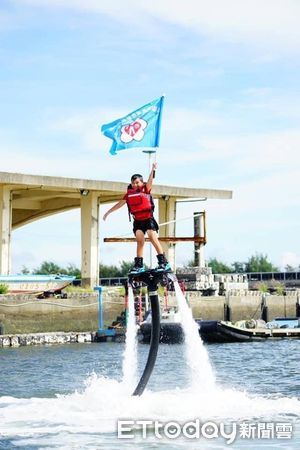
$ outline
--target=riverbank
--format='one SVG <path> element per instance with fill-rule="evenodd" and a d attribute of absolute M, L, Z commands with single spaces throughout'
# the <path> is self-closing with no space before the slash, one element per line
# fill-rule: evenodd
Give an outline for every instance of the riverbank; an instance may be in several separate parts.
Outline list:
<path fill-rule="evenodd" d="M 39 299 L 32 295 L 0 295 L 0 328 L 2 328 L 2 334 L 7 334 L 12 335 L 16 334 L 39 333 L 62 332 L 86 332 L 86 330 L 98 330 L 98 293 L 94 292 L 87 293 L 69 293 L 67 298 L 59 298 L 51 297 L 47 299 Z M 124 308 L 124 297 L 119 294 L 119 290 L 113 291 L 109 290 L 103 296 L 105 325 L 109 325 Z"/>
<path fill-rule="evenodd" d="M 0 347 L 15 347 L 35 345 L 48 345 L 74 343 L 88 343 L 95 342 L 96 332 L 90 332 L 78 333 L 72 332 L 68 333 L 60 332 L 54 332 L 50 333 L 33 333 L 29 334 L 9 335 L 0 335 Z"/>
<path fill-rule="evenodd" d="M 38 299 L 34 296 L 26 295 L 0 295 L 0 335 L 20 335 L 24 334 L 61 332 L 68 333 L 86 333 L 86 330 L 97 330 L 99 326 L 98 309 L 98 295 L 95 291 L 87 293 L 74 293 L 68 294 L 68 298 L 58 298 Z M 192 310 L 194 318 L 208 320 L 227 320 L 230 313 L 230 321 L 236 321 L 246 319 L 260 319 L 263 299 L 269 320 L 280 317 L 296 316 L 296 306 L 299 294 L 295 291 L 285 296 L 275 295 L 266 295 L 264 301 L 263 294 L 257 291 L 251 291 L 238 295 L 202 297 L 199 292 L 191 291 L 185 293 Z M 105 326 L 111 325 L 124 309 L 124 297 L 118 289 L 111 289 L 103 292 L 103 313 Z M 177 301 L 174 292 L 169 292 L 167 302 L 168 306 L 177 306 Z M 166 300 L 161 298 L 161 306 L 165 306 Z"/>

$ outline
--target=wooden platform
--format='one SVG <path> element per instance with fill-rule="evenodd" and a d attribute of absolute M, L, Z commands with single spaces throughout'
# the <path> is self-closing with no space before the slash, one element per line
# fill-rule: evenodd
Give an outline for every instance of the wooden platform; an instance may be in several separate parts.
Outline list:
<path fill-rule="evenodd" d="M 204 237 L 194 236 L 192 237 L 159 237 L 160 242 L 171 242 L 169 243 L 176 242 L 195 242 L 199 243 L 206 244 L 206 240 Z M 104 238 L 104 242 L 108 243 L 109 242 L 121 242 L 125 243 L 136 242 L 136 238 L 131 238 L 112 237 L 108 238 Z M 149 238 L 145 238 L 145 242 L 150 242 Z"/>

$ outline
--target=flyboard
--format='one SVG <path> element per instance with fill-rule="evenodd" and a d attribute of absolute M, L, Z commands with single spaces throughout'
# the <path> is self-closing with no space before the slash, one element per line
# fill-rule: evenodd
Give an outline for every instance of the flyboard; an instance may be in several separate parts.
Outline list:
<path fill-rule="evenodd" d="M 155 269 L 151 269 L 140 273 L 134 274 L 129 274 L 128 278 L 128 282 L 132 287 L 133 289 L 145 285 L 147 286 L 148 294 L 150 300 L 152 315 L 152 325 L 151 338 L 149 352 L 146 364 L 138 385 L 132 395 L 135 396 L 141 396 L 148 382 L 154 367 L 157 355 L 160 336 L 160 310 L 159 299 L 157 290 L 159 284 L 163 286 L 168 286 L 172 283 L 177 280 L 176 275 L 171 271 L 164 271 Z"/>

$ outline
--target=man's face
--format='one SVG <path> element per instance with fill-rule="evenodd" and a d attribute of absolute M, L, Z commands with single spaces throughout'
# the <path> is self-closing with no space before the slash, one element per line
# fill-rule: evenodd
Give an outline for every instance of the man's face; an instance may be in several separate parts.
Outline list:
<path fill-rule="evenodd" d="M 139 178 L 137 178 L 131 183 L 133 188 L 136 189 L 141 188 L 143 185 L 143 183 L 141 179 Z"/>

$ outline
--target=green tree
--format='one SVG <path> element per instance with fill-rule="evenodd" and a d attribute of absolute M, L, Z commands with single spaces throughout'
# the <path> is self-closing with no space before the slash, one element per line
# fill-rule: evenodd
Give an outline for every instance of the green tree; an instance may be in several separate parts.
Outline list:
<path fill-rule="evenodd" d="M 235 261 L 232 265 L 232 272 L 235 273 L 241 273 L 245 272 L 245 264 L 246 264 L 245 262 L 241 262 Z"/>
<path fill-rule="evenodd" d="M 212 268 L 212 272 L 215 274 L 226 273 L 230 273 L 232 272 L 232 268 L 223 262 L 218 260 L 215 258 L 210 258 L 208 262 L 208 266 Z"/>
<path fill-rule="evenodd" d="M 51 274 L 66 273 L 65 269 L 63 269 L 53 262 L 44 261 L 38 268 L 34 269 L 32 273 L 35 274 Z"/>
<path fill-rule="evenodd" d="M 122 277 L 126 277 L 132 268 L 133 266 L 133 262 L 131 261 L 123 261 L 125 260 L 121 261 L 119 270 L 119 274 L 118 276 Z M 149 269 L 148 265 L 144 263 L 144 266 L 146 270 Z"/>
<path fill-rule="evenodd" d="M 120 272 L 118 267 L 114 265 L 110 265 L 100 264 L 99 269 L 99 274 L 100 278 L 106 278 L 117 277 L 121 276 L 119 274 Z"/>
<path fill-rule="evenodd" d="M 124 260 L 119 263 L 119 266 L 114 265 L 110 265 L 100 264 L 99 269 L 99 274 L 100 278 L 106 278 L 123 277 L 127 277 L 127 276 L 133 265 L 133 261 L 124 261 Z M 148 265 L 144 264 L 145 269 L 148 269 Z"/>
<path fill-rule="evenodd" d="M 120 264 L 120 275 L 118 276 L 127 276 L 129 272 L 132 268 L 133 264 L 131 261 L 126 261 L 122 260 Z"/>
<path fill-rule="evenodd" d="M 40 266 L 32 271 L 33 274 L 61 274 L 73 276 L 76 276 L 77 279 L 81 278 L 81 272 L 79 268 L 74 264 L 70 262 L 66 268 L 62 267 L 51 261 L 44 261 Z M 23 267 L 22 273 L 24 274 L 28 274 L 29 272 L 27 268 Z"/>
<path fill-rule="evenodd" d="M 245 271 L 248 272 L 278 272 L 278 268 L 274 266 L 273 265 L 268 259 L 268 257 L 269 256 L 257 253 L 255 255 L 251 256 L 248 260 L 245 265 Z"/>
<path fill-rule="evenodd" d="M 71 276 L 75 276 L 78 279 L 82 278 L 81 277 L 81 271 L 75 264 L 69 263 L 66 269 L 66 274 Z M 59 272 L 62 273 L 64 272 Z"/>
<path fill-rule="evenodd" d="M 22 268 L 21 273 L 25 275 L 26 275 L 30 274 L 30 270 L 25 266 L 23 264 Z"/>

